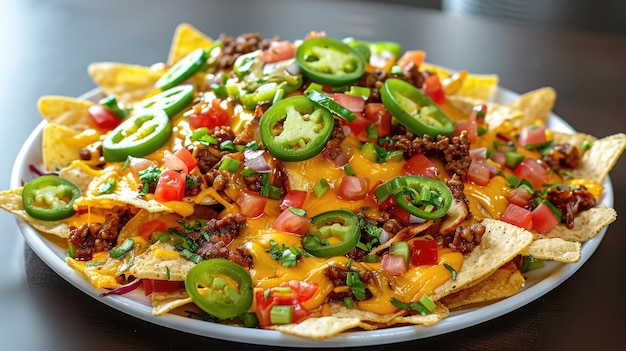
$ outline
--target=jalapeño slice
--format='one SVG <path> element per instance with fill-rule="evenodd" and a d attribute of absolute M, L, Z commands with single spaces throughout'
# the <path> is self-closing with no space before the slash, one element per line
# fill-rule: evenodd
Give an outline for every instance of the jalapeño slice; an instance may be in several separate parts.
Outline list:
<path fill-rule="evenodd" d="M 45 175 L 30 181 L 25 185 L 22 191 L 22 202 L 24 209 L 31 217 L 46 221 L 53 221 L 60 220 L 71 217 L 76 212 L 73 208 L 73 204 L 81 195 L 80 189 L 73 183 L 65 179 L 52 175 Z"/>
<path fill-rule="evenodd" d="M 156 109 L 139 111 L 139 114 L 128 118 L 106 136 L 102 142 L 103 155 L 106 161 L 111 162 L 124 162 L 129 156 L 138 157 L 144 157 L 154 152 L 163 146 L 169 140 L 172 130 L 168 116 L 164 110 Z"/>
<path fill-rule="evenodd" d="M 386 80 L 383 86 L 380 90 L 380 95 L 385 108 L 402 124 L 415 134 L 422 135 L 428 135 L 434 139 L 439 135 L 450 136 L 455 128 L 454 122 L 425 94 L 415 86 L 405 81 L 395 78 L 391 78 Z"/>
<path fill-rule="evenodd" d="M 304 96 L 293 96 L 277 102 L 264 113 L 260 121 L 260 134 L 263 144 L 275 158 L 285 161 L 302 161 L 313 157 L 323 150 L 331 135 L 334 123 L 334 118 L 330 112 Z"/>
<path fill-rule="evenodd" d="M 356 81 L 361 77 L 365 70 L 365 60 L 363 56 L 360 52 L 346 44 L 338 40 L 330 38 L 314 38 L 304 41 L 297 49 L 295 55 L 296 61 L 301 70 L 314 81 L 324 84 L 335 86 L 342 86 Z"/>
<path fill-rule="evenodd" d="M 241 266 L 231 261 L 221 258 L 215 258 L 202 261 L 192 268 L 187 274 L 185 281 L 185 287 L 187 292 L 194 303 L 203 310 L 211 315 L 223 320 L 236 317 L 248 311 L 253 301 L 253 285 L 252 280 L 248 272 Z M 199 288 L 204 290 L 202 293 Z"/>
<path fill-rule="evenodd" d="M 351 212 L 344 210 L 332 210 L 315 215 L 311 220 L 311 228 L 308 234 L 303 237 L 302 244 L 304 249 L 310 254 L 317 257 L 328 257 L 344 255 L 354 248 L 359 242 L 361 235 L 358 217 Z"/>

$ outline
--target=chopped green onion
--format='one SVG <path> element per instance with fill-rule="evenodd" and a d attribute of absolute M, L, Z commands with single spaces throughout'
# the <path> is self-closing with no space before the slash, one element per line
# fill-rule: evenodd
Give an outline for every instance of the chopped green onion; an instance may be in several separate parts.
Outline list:
<path fill-rule="evenodd" d="M 393 242 L 390 248 L 389 254 L 392 256 L 399 256 L 403 258 L 406 264 L 407 263 L 408 265 L 410 258 L 410 251 L 408 243 L 404 241 L 400 241 L 396 242 Z"/>
<path fill-rule="evenodd" d="M 128 116 L 128 111 L 125 110 L 120 107 L 114 95 L 110 95 L 103 98 L 99 101 L 99 104 L 106 108 L 106 109 L 114 114 L 118 119 L 122 119 Z"/>
<path fill-rule="evenodd" d="M 436 309 L 436 305 L 428 295 L 424 294 L 423 294 L 419 301 L 428 311 L 430 313 L 431 313 Z"/>
<path fill-rule="evenodd" d="M 314 189 L 314 192 L 317 198 L 320 198 L 326 194 L 330 187 L 328 181 L 324 178 L 322 178 L 316 185 Z"/>
<path fill-rule="evenodd" d="M 231 151 L 229 152 L 235 151 L 235 145 L 232 140 L 226 140 L 222 142 L 219 147 L 221 151 Z"/>
<path fill-rule="evenodd" d="M 239 316 L 243 323 L 243 326 L 249 328 L 254 328 L 258 326 L 258 320 L 255 313 L 253 312 L 246 312 Z"/>
<path fill-rule="evenodd" d="M 245 149 L 248 150 L 255 150 L 259 149 L 259 144 L 256 140 L 252 140 L 254 141 L 251 141 L 245 145 Z"/>
<path fill-rule="evenodd" d="M 211 84 L 210 87 L 211 89 L 214 93 L 217 98 L 224 99 L 228 97 L 228 91 L 226 86 L 222 84 Z"/>
<path fill-rule="evenodd" d="M 365 99 L 365 100 L 369 98 L 371 91 L 371 89 L 366 87 L 356 86 L 352 85 L 354 86 L 350 86 L 350 88 L 348 92 L 346 92 L 347 95 L 363 97 L 361 98 Z"/>
<path fill-rule="evenodd" d="M 505 152 L 505 164 L 509 167 L 513 169 L 519 165 L 524 159 L 525 157 L 524 155 L 514 151 L 507 151 L 509 152 Z"/>
<path fill-rule="evenodd" d="M 378 129 L 376 125 L 372 123 L 369 123 L 366 128 L 367 136 L 369 139 L 376 140 L 378 139 Z"/>
<path fill-rule="evenodd" d="M 593 143 L 589 140 L 584 140 L 581 145 L 582 150 L 587 150 L 591 148 L 592 144 Z"/>
<path fill-rule="evenodd" d="M 367 255 L 363 258 L 364 262 L 369 263 L 377 263 L 379 260 L 378 256 L 373 254 L 368 254 L 370 255 Z"/>
<path fill-rule="evenodd" d="M 109 255 L 112 258 L 116 259 L 121 257 L 126 253 L 131 250 L 134 244 L 134 240 L 132 239 L 126 239 L 121 245 L 110 250 Z"/>
<path fill-rule="evenodd" d="M 355 176 L 356 174 L 352 168 L 349 164 L 347 164 L 344 166 L 344 170 L 347 175 L 351 176 Z"/>
<path fill-rule="evenodd" d="M 303 93 L 308 94 L 312 92 L 313 91 L 317 91 L 321 92 L 323 90 L 323 86 L 320 84 L 313 82 L 312 82 Z"/>
<path fill-rule="evenodd" d="M 451 280 L 456 280 L 457 275 L 457 271 L 450 265 L 446 263 L 444 263 L 444 267 L 449 271 L 450 271 L 451 275 Z"/>
<path fill-rule="evenodd" d="M 270 315 L 270 322 L 273 324 L 287 324 L 292 323 L 293 319 L 293 306 L 288 306 L 276 305 L 271 308 Z"/>
<path fill-rule="evenodd" d="M 544 267 L 546 261 L 542 259 L 538 259 L 531 256 L 525 256 L 523 257 L 522 268 L 522 273 L 523 273 L 537 269 Z"/>
<path fill-rule="evenodd" d="M 114 189 L 117 182 L 118 181 L 114 178 L 110 178 L 105 182 L 99 185 L 98 190 L 99 195 L 112 193 Z"/>
<path fill-rule="evenodd" d="M 235 172 L 239 169 L 240 163 L 239 161 L 229 157 L 223 157 L 222 162 L 219 167 L 219 170 L 226 170 L 234 173 Z"/>

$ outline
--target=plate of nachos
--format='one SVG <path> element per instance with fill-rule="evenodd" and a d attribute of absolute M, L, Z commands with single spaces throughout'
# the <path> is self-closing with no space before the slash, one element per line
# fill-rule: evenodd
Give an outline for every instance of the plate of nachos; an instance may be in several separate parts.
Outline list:
<path fill-rule="evenodd" d="M 594 252 L 609 225 L 616 219 L 609 173 L 625 149 L 626 136 L 620 133 L 600 139 L 575 131 L 551 111 L 557 94 L 550 86 L 519 95 L 498 86 L 498 76 L 450 69 L 427 63 L 425 51 L 404 49 L 394 41 L 365 42 L 355 38 L 333 38 L 323 32 L 310 32 L 298 41 L 263 38 L 253 33 L 213 39 L 186 23 L 176 29 L 167 61 L 147 67 L 115 62 L 93 62 L 87 71 L 98 88 L 80 97 L 42 96 L 37 105 L 44 120 L 29 137 L 16 159 L 9 189 L 0 193 L 0 207 L 15 215 L 28 244 L 58 274 L 97 300 L 143 320 L 182 331 L 227 340 L 282 346 L 321 347 L 370 345 L 422 338 L 458 330 L 500 316 L 534 300 L 566 281 Z"/>

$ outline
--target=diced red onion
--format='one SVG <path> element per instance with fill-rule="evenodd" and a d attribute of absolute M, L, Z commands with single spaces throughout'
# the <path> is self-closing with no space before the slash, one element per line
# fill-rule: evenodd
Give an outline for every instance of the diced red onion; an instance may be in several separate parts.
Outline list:
<path fill-rule="evenodd" d="M 420 224 L 425 222 L 426 220 L 426 219 L 416 216 L 412 214 L 410 214 L 409 222 L 412 224 Z"/>
<path fill-rule="evenodd" d="M 382 228 L 380 232 L 380 236 L 379 240 L 381 244 L 383 244 L 389 240 L 389 235 L 387 231 L 383 229 Z"/>
<path fill-rule="evenodd" d="M 132 281 L 115 289 L 100 294 L 100 297 L 102 297 L 110 295 L 121 295 L 125 294 L 134 290 L 141 285 L 141 279 L 137 278 L 134 278 L 136 279 Z"/>
<path fill-rule="evenodd" d="M 259 173 L 271 173 L 271 167 L 267 162 L 264 157 L 264 150 L 244 150 L 244 165 L 250 168 Z"/>
<path fill-rule="evenodd" d="M 347 150 L 343 147 L 341 147 L 341 152 L 333 161 L 337 166 L 342 167 L 346 165 L 349 161 L 350 160 L 350 156 Z"/>
<path fill-rule="evenodd" d="M 480 147 L 482 148 L 478 148 L 470 150 L 469 154 L 471 159 L 480 160 L 485 160 L 486 158 L 487 152 L 487 148 L 485 147 Z"/>
<path fill-rule="evenodd" d="M 29 168 L 31 171 L 39 176 L 48 175 L 57 175 L 60 173 L 56 172 L 51 172 L 43 171 L 36 166 L 32 164 L 29 164 Z"/>

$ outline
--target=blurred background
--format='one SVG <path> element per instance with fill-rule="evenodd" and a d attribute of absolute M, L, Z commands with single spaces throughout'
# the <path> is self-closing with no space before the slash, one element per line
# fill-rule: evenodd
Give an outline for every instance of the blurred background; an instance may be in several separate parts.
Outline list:
<path fill-rule="evenodd" d="M 458 16 L 477 16 L 488 17 L 494 20 L 524 25 L 550 27 L 586 31 L 610 33 L 620 35 L 626 35 L 626 1 L 619 0 L 472 0 L 370 0 L 374 2 L 395 3 L 418 6 L 440 10 L 447 14 Z"/>

